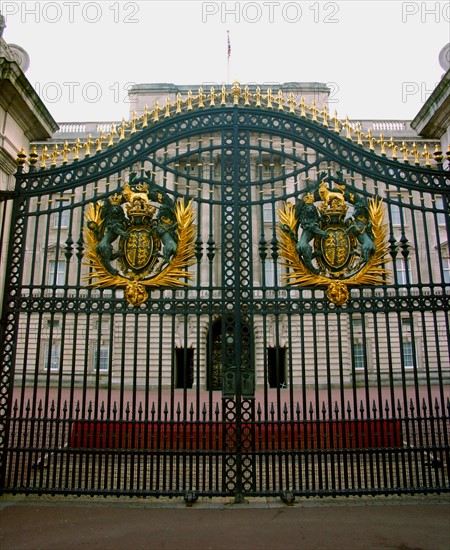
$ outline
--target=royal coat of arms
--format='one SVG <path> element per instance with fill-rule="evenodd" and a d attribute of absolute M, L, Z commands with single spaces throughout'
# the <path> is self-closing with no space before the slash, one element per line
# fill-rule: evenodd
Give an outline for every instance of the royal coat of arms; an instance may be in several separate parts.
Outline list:
<path fill-rule="evenodd" d="M 283 208 L 279 210 L 279 235 L 281 263 L 288 268 L 286 279 L 291 286 L 324 286 L 329 300 L 338 306 L 344 305 L 349 299 L 349 287 L 363 285 L 375 285 L 385 283 L 388 275 L 385 265 L 388 261 L 387 227 L 384 222 L 384 211 L 381 199 L 371 197 L 367 199 L 346 185 L 341 176 L 330 186 L 325 174 L 320 174 L 320 182 L 294 204 L 286 202 Z"/>
<path fill-rule="evenodd" d="M 162 287 L 176 287 L 185 286 L 187 280 L 192 276 L 186 268 L 193 264 L 195 230 L 192 200 L 187 205 L 181 200 L 175 203 L 164 190 L 152 182 L 150 178 L 137 178 L 132 173 L 130 182 L 117 192 L 96 204 L 91 204 L 86 212 L 85 239 L 86 246 L 85 262 L 91 269 L 87 277 L 88 285 L 101 288 L 114 287 L 124 288 L 127 301 L 136 307 L 140 305 L 148 299 L 147 289 Z"/>

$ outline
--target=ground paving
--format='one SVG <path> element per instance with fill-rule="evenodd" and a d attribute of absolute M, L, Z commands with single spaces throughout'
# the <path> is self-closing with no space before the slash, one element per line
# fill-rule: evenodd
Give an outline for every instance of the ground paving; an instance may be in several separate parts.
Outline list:
<path fill-rule="evenodd" d="M 118 549 L 135 550 L 147 549 L 186 550 L 194 549 L 235 550 L 345 549 L 450 550 L 450 500 L 447 496 L 403 497 L 376 497 L 325 499 L 316 498 L 297 500 L 291 507 L 276 499 L 248 499 L 245 503 L 236 504 L 230 499 L 199 499 L 192 507 L 187 507 L 183 499 L 91 498 L 35 497 L 7 496 L 0 499 L 0 546 L 2 550 L 51 550 L 87 548 L 114 550 Z"/>

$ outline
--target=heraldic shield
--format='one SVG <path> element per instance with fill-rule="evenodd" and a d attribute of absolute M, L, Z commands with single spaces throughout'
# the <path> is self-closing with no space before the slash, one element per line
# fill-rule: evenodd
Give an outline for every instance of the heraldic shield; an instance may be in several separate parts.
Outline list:
<path fill-rule="evenodd" d="M 103 288 L 113 287 L 124 288 L 127 301 L 137 307 L 149 298 L 147 289 L 156 288 L 185 286 L 191 275 L 187 269 L 193 263 L 195 228 L 192 201 L 186 204 L 181 200 L 175 203 L 165 190 L 153 183 L 149 174 L 147 178 L 137 177 L 133 172 L 129 180 L 120 191 L 89 207 L 86 214 L 85 238 L 86 246 L 84 262 L 92 269 L 86 278 L 89 286 Z"/>
<path fill-rule="evenodd" d="M 346 184 L 340 172 L 335 178 L 327 177 L 326 173 L 320 173 L 319 182 L 293 204 L 286 202 L 279 212 L 278 236 L 279 234 L 281 264 L 288 268 L 288 273 L 285 278 L 291 286 L 325 286 L 328 299 L 338 306 L 344 305 L 349 299 L 349 286 L 384 284 L 387 280 L 388 272 L 385 267 L 388 260 L 387 227 L 384 222 L 384 208 L 381 199 L 370 197 L 367 201 L 364 196 Z M 334 187 L 329 188 L 330 181 Z"/>

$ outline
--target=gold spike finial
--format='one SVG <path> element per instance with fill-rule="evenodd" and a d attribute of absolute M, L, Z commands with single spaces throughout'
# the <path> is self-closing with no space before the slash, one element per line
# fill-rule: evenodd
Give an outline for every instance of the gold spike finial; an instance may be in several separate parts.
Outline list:
<path fill-rule="evenodd" d="M 295 109 L 296 103 L 295 101 L 293 92 L 290 92 L 288 101 L 289 107 L 289 112 L 291 113 L 295 113 Z"/>
<path fill-rule="evenodd" d="M 372 129 L 369 129 L 368 132 L 367 136 L 366 136 L 369 142 L 369 150 L 371 151 L 375 151 L 375 141 L 376 141 L 372 134 Z"/>
<path fill-rule="evenodd" d="M 206 99 L 206 95 L 203 91 L 203 87 L 199 87 L 198 92 L 198 107 L 200 108 L 204 108 L 204 100 Z"/>
<path fill-rule="evenodd" d="M 250 104 L 251 94 L 249 90 L 249 86 L 247 84 L 244 89 L 243 97 L 244 99 L 244 106 L 249 106 Z"/>
<path fill-rule="evenodd" d="M 187 97 L 185 101 L 187 105 L 187 111 L 189 111 L 193 109 L 193 95 L 192 90 L 189 90 L 188 93 Z"/>
<path fill-rule="evenodd" d="M 265 98 L 267 102 L 267 108 L 273 109 L 273 106 L 272 102 L 274 99 L 271 88 L 268 88 L 267 91 Z"/>
<path fill-rule="evenodd" d="M 119 142 L 125 139 L 125 133 L 127 126 L 128 128 L 128 123 L 126 122 L 124 118 L 123 117 L 121 126 L 117 129 L 117 131 L 119 135 Z"/>
<path fill-rule="evenodd" d="M 178 92 L 176 97 L 176 101 L 175 106 L 176 104 L 176 109 L 175 113 L 177 114 L 181 113 L 181 110 L 182 100 L 180 92 Z"/>
<path fill-rule="evenodd" d="M 72 151 L 74 155 L 73 160 L 77 161 L 78 159 L 79 161 L 79 151 L 82 147 L 81 143 L 79 138 L 78 137 L 73 148 L 72 147 Z"/>
<path fill-rule="evenodd" d="M 39 158 L 41 162 L 40 167 L 41 169 L 45 169 L 46 167 L 46 163 L 49 158 L 48 149 L 49 148 L 45 145 L 42 150 L 42 152 Z M 79 139 L 78 137 L 78 141 L 79 143 Z"/>
<path fill-rule="evenodd" d="M 261 90 L 259 86 L 257 86 L 255 96 L 254 96 L 256 101 L 255 106 L 257 107 L 261 107 L 261 101 L 262 97 Z"/>
<path fill-rule="evenodd" d="M 101 130 L 100 133 L 99 138 L 96 139 L 96 153 L 100 153 L 102 150 L 102 144 L 105 140 L 107 138 L 105 138 L 103 130 Z"/>
<path fill-rule="evenodd" d="M 278 104 L 278 110 L 280 111 L 284 111 L 283 105 L 286 101 L 284 97 L 283 98 L 283 93 L 281 89 L 279 89 L 276 97 L 275 100 Z"/>
<path fill-rule="evenodd" d="M 320 113 L 323 119 L 322 124 L 323 126 L 328 127 L 328 125 L 329 117 L 327 103 L 323 104 L 323 108 L 321 112 Z"/>
<path fill-rule="evenodd" d="M 315 100 L 313 100 L 310 110 L 312 114 L 312 120 L 316 122 L 318 121 L 317 116 L 317 115 L 319 111 L 316 105 L 316 104 Z"/>
<path fill-rule="evenodd" d="M 413 147 L 411 151 L 412 156 L 413 155 L 415 164 L 418 165 L 420 164 L 420 153 L 417 148 L 417 146 L 415 142 L 413 142 Z"/>
<path fill-rule="evenodd" d="M 424 144 L 423 149 L 423 153 L 422 151 L 421 156 L 423 156 L 425 160 L 425 165 L 428 167 L 432 166 L 430 161 L 432 157 L 431 153 L 428 150 L 427 144 Z"/>
<path fill-rule="evenodd" d="M 114 142 L 114 136 L 117 135 L 116 127 L 114 123 L 112 123 L 110 133 L 107 135 L 108 141 L 107 147 L 109 147 L 113 146 Z"/>
<path fill-rule="evenodd" d="M 344 129 L 345 127 L 346 135 L 346 139 L 353 142 L 351 132 L 352 128 L 348 116 L 346 116 L 345 122 L 343 125 Z"/>
<path fill-rule="evenodd" d="M 357 145 L 363 146 L 363 144 L 362 137 L 363 133 L 361 129 L 361 122 L 357 122 L 356 126 L 355 133 L 357 137 Z"/>
<path fill-rule="evenodd" d="M 222 106 L 226 105 L 226 98 L 228 94 L 227 94 L 225 85 L 222 85 L 220 97 L 221 98 L 220 105 Z"/>
<path fill-rule="evenodd" d="M 232 85 L 231 91 L 233 96 L 233 105 L 238 105 L 239 103 L 239 98 L 241 94 L 241 89 L 240 84 L 238 81 L 234 81 Z"/>
<path fill-rule="evenodd" d="M 305 101 L 303 96 L 301 96 L 299 104 L 300 110 L 301 111 L 300 114 L 301 117 L 306 117 L 306 106 Z"/>
<path fill-rule="evenodd" d="M 215 106 L 215 101 L 217 97 L 214 86 L 213 85 L 210 89 L 210 93 L 208 94 L 208 98 L 210 102 L 209 107 L 211 107 Z"/>
<path fill-rule="evenodd" d="M 89 157 L 91 153 L 91 147 L 94 143 L 92 139 L 91 135 L 89 132 L 87 142 L 83 144 L 83 146 L 85 150 L 85 157 Z"/>
<path fill-rule="evenodd" d="M 131 130 L 130 131 L 130 135 L 136 133 L 136 125 L 139 119 L 135 111 L 133 111 L 132 116 L 132 118 L 130 122 L 130 126 Z"/>
<path fill-rule="evenodd" d="M 381 132 L 380 134 L 378 142 L 378 143 L 380 146 L 380 153 L 382 156 L 386 156 L 386 149 L 387 144 L 384 139 L 384 136 Z"/>
<path fill-rule="evenodd" d="M 167 97 L 166 99 L 166 103 L 164 109 L 164 118 L 168 118 L 171 116 L 170 111 L 171 106 L 171 101 L 170 97 Z"/>
<path fill-rule="evenodd" d="M 68 144 L 67 140 L 65 140 L 61 152 L 62 160 L 62 164 L 66 164 L 68 161 L 68 155 L 70 152 L 70 148 Z"/>
<path fill-rule="evenodd" d="M 338 134 L 340 134 L 340 128 L 341 122 L 339 121 L 337 112 L 335 109 L 335 113 L 334 116 L 332 120 L 334 123 L 334 132 Z"/>
<path fill-rule="evenodd" d="M 400 151 L 403 155 L 403 162 L 405 163 L 409 163 L 409 157 L 408 159 L 409 150 L 407 149 L 405 141 L 402 142 L 402 148 L 401 146 Z"/>
<path fill-rule="evenodd" d="M 392 151 L 392 159 L 397 160 L 397 153 L 398 147 L 395 143 L 394 139 L 391 135 L 391 137 L 389 141 L 388 146 Z"/>
<path fill-rule="evenodd" d="M 57 164 L 57 159 L 60 153 L 59 150 L 58 144 L 54 144 L 52 153 L 50 153 L 51 164 L 51 167 L 55 167 Z"/>
<path fill-rule="evenodd" d="M 149 114 L 148 107 L 146 104 L 144 107 L 144 112 L 141 117 L 142 119 L 142 128 L 144 128 L 148 127 L 148 120 Z"/>
<path fill-rule="evenodd" d="M 159 110 L 160 112 L 159 101 L 155 99 L 153 111 L 153 122 L 155 122 L 159 121 Z"/>

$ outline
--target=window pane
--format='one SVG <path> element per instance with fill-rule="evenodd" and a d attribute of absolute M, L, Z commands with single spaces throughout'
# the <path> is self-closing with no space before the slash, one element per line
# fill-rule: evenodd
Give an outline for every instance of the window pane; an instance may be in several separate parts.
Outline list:
<path fill-rule="evenodd" d="M 54 285 L 59 286 L 63 286 L 65 283 L 65 262 L 61 260 L 56 262 L 52 259 L 49 263 L 49 275 L 48 284 L 52 286 Z M 56 280 L 55 277 L 55 269 L 57 269 L 56 276 Z"/>
<path fill-rule="evenodd" d="M 450 284 L 450 259 L 448 258 L 444 258 L 443 261 L 443 269 L 444 279 L 444 283 L 449 284 Z"/>
<path fill-rule="evenodd" d="M 97 345 L 94 349 L 94 370 L 97 370 L 97 366 L 99 369 L 99 371 L 109 371 L 109 345 L 103 343 L 98 350 Z"/>
<path fill-rule="evenodd" d="M 273 203 L 271 202 L 272 198 L 271 196 L 264 196 L 263 199 L 265 201 L 263 204 L 263 219 L 264 223 L 272 223 L 273 221 Z"/>
<path fill-rule="evenodd" d="M 401 208 L 398 205 L 395 204 L 391 205 L 391 215 L 392 225 L 396 226 L 400 226 L 402 225 L 403 217 Z"/>
<path fill-rule="evenodd" d="M 58 371 L 60 362 L 60 342 L 53 342 L 50 347 L 50 343 L 45 345 L 44 354 L 45 352 L 44 361 L 44 367 L 46 371 L 50 368 L 51 371 Z"/>
<path fill-rule="evenodd" d="M 404 285 L 411 281 L 410 270 L 410 266 L 409 262 L 402 259 L 397 259 L 395 265 L 396 267 L 397 283 Z M 408 268 L 408 273 L 406 272 Z"/>
<path fill-rule="evenodd" d="M 364 369 L 365 365 L 364 354 L 364 347 L 362 343 L 360 342 L 355 342 L 354 345 L 354 356 L 353 354 L 354 366 L 355 370 L 357 370 Z"/>
<path fill-rule="evenodd" d="M 67 210 L 63 210 L 63 211 L 55 213 L 54 216 L 54 228 L 66 228 L 68 227 L 69 217 L 69 211 Z"/>
<path fill-rule="evenodd" d="M 437 214 L 437 220 L 439 225 L 443 225 L 444 226 L 446 225 L 445 220 L 445 213 L 441 212 Z M 441 197 L 436 197 L 436 209 L 440 210 L 444 210 L 444 205 L 443 198 Z"/>
<path fill-rule="evenodd" d="M 405 368 L 413 368 L 414 366 L 414 358 L 412 342 L 403 340 L 403 364 Z"/>
<path fill-rule="evenodd" d="M 275 285 L 274 260 L 270 259 L 266 259 L 263 265 L 264 265 L 265 281 L 265 286 L 270 287 L 276 286 Z"/>

